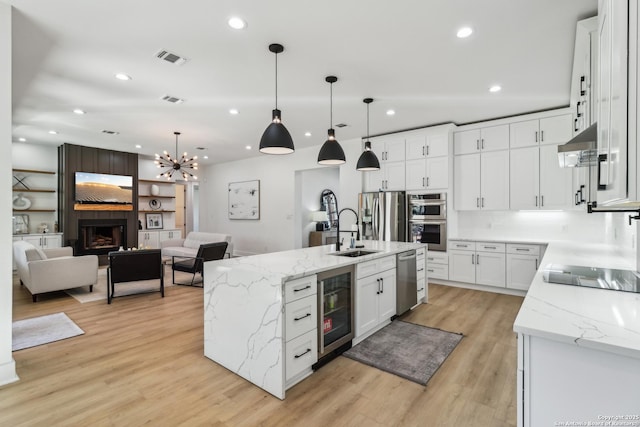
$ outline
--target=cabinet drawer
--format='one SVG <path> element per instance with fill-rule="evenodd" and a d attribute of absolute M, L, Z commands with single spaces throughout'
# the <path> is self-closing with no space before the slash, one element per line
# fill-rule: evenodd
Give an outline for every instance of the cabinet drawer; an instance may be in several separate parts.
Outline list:
<path fill-rule="evenodd" d="M 394 255 L 382 258 L 364 262 L 357 264 L 356 271 L 356 276 L 358 279 L 362 278 L 387 270 L 392 269 L 396 267 L 396 256 Z"/>
<path fill-rule="evenodd" d="M 317 294 L 317 275 L 312 275 L 310 276 L 306 276 L 301 278 L 288 281 L 284 284 L 285 292 L 285 304 L 308 296 Z"/>
<path fill-rule="evenodd" d="M 449 248 L 459 250 L 464 250 L 475 251 L 476 247 L 476 242 L 468 241 L 458 241 L 453 240 L 449 241 Z"/>
<path fill-rule="evenodd" d="M 426 257 L 425 256 L 426 252 L 425 248 L 419 248 L 421 249 L 416 249 L 416 257 L 417 259 Z"/>
<path fill-rule="evenodd" d="M 439 279 L 448 280 L 448 265 L 442 264 L 429 264 L 427 267 L 427 275 L 428 279 L 434 278 L 435 279 Z"/>
<path fill-rule="evenodd" d="M 507 253 L 514 254 L 525 254 L 539 256 L 540 254 L 540 245 L 520 244 L 507 244 Z"/>
<path fill-rule="evenodd" d="M 417 301 L 418 303 L 422 303 L 424 298 L 426 295 L 426 281 L 422 280 L 423 281 L 418 280 L 417 291 Z"/>
<path fill-rule="evenodd" d="M 504 253 L 506 245 L 503 243 L 496 243 L 480 242 L 476 242 L 476 251 L 491 252 L 495 252 Z"/>
<path fill-rule="evenodd" d="M 309 296 L 286 304 L 285 309 L 285 340 L 289 341 L 317 327 L 317 295 L 311 295 Z"/>
<path fill-rule="evenodd" d="M 432 264 L 432 263 L 449 265 L 448 264 L 448 254 L 445 252 L 429 251 L 426 258 L 427 260 L 427 264 L 428 266 Z"/>
<path fill-rule="evenodd" d="M 317 329 L 314 330 L 300 336 L 286 343 L 285 350 L 285 369 L 287 381 L 311 367 L 317 360 Z"/>

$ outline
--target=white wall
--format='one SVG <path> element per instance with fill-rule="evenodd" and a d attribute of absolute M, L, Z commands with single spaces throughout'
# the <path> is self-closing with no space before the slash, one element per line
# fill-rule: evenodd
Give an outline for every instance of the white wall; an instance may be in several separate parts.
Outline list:
<path fill-rule="evenodd" d="M 209 166 L 201 181 L 206 186 L 206 190 L 201 189 L 201 223 L 200 230 L 227 233 L 233 235 L 235 255 L 248 255 L 294 249 L 300 240 L 296 243 L 296 223 L 301 224 L 309 219 L 301 200 L 296 201 L 295 183 L 297 171 L 305 171 L 322 167 L 317 164 L 318 146 L 295 150 L 294 154 L 281 156 L 269 155 L 262 155 L 248 159 Z M 260 179 L 260 220 L 228 220 L 227 200 L 228 183 Z M 357 210 L 357 196 L 362 188 L 362 172 L 356 171 L 355 166 L 361 151 L 361 139 L 340 141 L 347 158 L 347 163 L 339 167 L 339 197 L 338 201 L 340 209 L 349 207 Z"/>
<path fill-rule="evenodd" d="M 12 114 L 11 103 L 11 48 L 12 32 L 11 7 L 4 3 L 0 2 L 0 140 L 9 152 L 12 138 L 11 133 Z M 18 380 L 12 355 L 12 262 L 11 256 L 0 257 L 0 385 L 9 383 Z M 0 196 L 7 201 L 7 207 L 12 205 L 11 175 L 12 161 L 11 156 L 1 156 L 0 161 L 0 174 L 5 177 L 0 179 Z M 11 209 L 1 209 L 0 214 L 0 243 L 0 248 L 4 247 L 4 253 L 12 253 L 12 234 Z"/>
<path fill-rule="evenodd" d="M 628 215 L 621 213 L 593 213 L 565 211 L 557 212 L 533 211 L 467 212 L 457 212 L 457 229 L 448 229 L 450 237 L 481 239 L 500 238 L 549 241 L 556 240 L 566 240 L 589 243 L 602 243 L 615 244 L 626 247 L 633 248 L 635 244 L 635 226 L 629 226 L 627 221 Z"/>
<path fill-rule="evenodd" d="M 296 193 L 295 206 L 300 206 L 300 214 L 295 216 L 295 248 L 308 247 L 309 239 L 309 232 L 316 230 L 316 223 L 310 217 L 312 212 L 320 210 L 320 199 L 323 190 L 328 189 L 333 191 L 338 201 L 338 208 L 341 210 L 339 189 L 340 167 L 324 167 L 320 166 L 315 169 L 299 171 L 295 172 L 296 181 L 295 188 Z"/>

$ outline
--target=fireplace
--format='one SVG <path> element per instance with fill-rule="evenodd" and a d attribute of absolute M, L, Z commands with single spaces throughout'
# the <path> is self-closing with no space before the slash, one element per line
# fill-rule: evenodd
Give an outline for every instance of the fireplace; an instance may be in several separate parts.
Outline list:
<path fill-rule="evenodd" d="M 93 254 L 96 255 L 104 255 L 111 251 L 117 251 L 120 247 L 127 248 L 127 219 L 80 219 L 78 225 L 78 239 L 76 245 L 76 254 L 81 255 Z"/>

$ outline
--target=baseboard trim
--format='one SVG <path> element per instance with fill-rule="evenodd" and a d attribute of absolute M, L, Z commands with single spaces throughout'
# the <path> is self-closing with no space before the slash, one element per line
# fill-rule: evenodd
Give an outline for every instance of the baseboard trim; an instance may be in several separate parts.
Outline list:
<path fill-rule="evenodd" d="M 482 291 L 502 294 L 525 297 L 527 293 L 527 291 L 513 289 L 481 285 L 459 282 L 452 281 L 439 279 L 428 279 L 429 284 L 435 284 L 462 288 Z"/>
<path fill-rule="evenodd" d="M 0 365 L 0 387 L 20 380 L 16 372 L 15 366 L 15 362 L 12 358 L 11 361 L 7 363 Z"/>

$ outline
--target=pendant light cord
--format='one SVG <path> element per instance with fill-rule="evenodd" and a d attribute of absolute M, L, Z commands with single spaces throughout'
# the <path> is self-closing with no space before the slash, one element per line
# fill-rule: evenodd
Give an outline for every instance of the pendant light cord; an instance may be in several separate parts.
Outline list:
<path fill-rule="evenodd" d="M 367 141 L 369 141 L 369 103 L 367 103 Z"/>
<path fill-rule="evenodd" d="M 277 111 L 278 107 L 278 64 L 277 57 L 278 53 L 276 51 L 275 56 L 275 108 Z"/>
<path fill-rule="evenodd" d="M 329 128 L 333 128 L 332 121 L 332 108 L 333 110 L 332 103 L 332 87 L 333 83 L 330 83 L 330 123 Z"/>
<path fill-rule="evenodd" d="M 177 160 L 178 156 L 178 136 L 180 135 L 176 133 L 176 151 L 175 149 L 176 153 L 175 160 Z"/>

